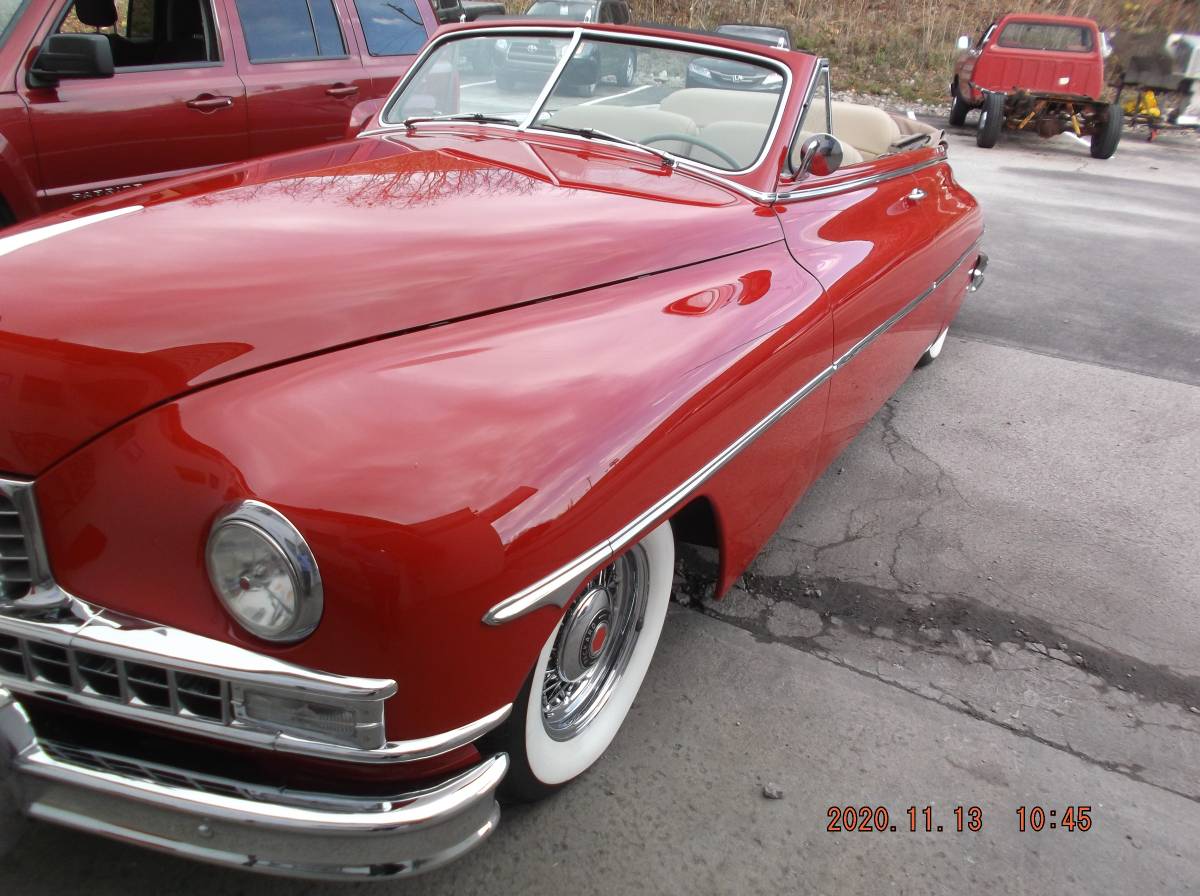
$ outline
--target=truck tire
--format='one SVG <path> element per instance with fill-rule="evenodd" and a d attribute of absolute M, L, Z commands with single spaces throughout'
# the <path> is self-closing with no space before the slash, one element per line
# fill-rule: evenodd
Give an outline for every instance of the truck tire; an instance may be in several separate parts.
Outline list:
<path fill-rule="evenodd" d="M 1106 121 L 1093 132 L 1090 143 L 1090 155 L 1097 159 L 1107 159 L 1112 157 L 1119 143 L 1123 121 L 1123 111 L 1117 103 L 1111 103 L 1107 109 Z"/>
<path fill-rule="evenodd" d="M 959 127 L 964 126 L 967 115 L 971 108 L 956 92 L 952 99 L 952 103 L 949 115 L 949 125 Z"/>
<path fill-rule="evenodd" d="M 984 148 L 991 148 L 995 146 L 1004 124 L 1004 109 L 1005 95 L 998 93 L 985 93 L 981 110 L 977 133 L 977 146 Z"/>

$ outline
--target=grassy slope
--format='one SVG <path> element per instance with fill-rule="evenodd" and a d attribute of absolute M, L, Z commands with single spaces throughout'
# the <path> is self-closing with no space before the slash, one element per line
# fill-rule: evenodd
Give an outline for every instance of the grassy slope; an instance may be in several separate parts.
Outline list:
<path fill-rule="evenodd" d="M 708 29 L 721 22 L 739 21 L 776 24 L 790 28 L 797 46 L 831 59 L 835 88 L 890 95 L 911 100 L 943 100 L 946 96 L 959 34 L 971 34 L 973 40 L 994 17 L 1009 11 L 1038 11 L 1094 17 L 1104 31 L 1153 29 L 1200 31 L 1200 0 L 1025 0 L 1008 5 L 987 0 L 744 0 L 633 0 L 635 19 Z"/>

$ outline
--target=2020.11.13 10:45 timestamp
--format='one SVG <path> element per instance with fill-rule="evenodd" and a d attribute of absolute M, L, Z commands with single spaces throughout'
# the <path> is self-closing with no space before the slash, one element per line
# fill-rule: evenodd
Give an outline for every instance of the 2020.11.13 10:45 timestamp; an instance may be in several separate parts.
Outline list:
<path fill-rule="evenodd" d="M 867 805 L 830 806 L 827 810 L 828 823 L 826 830 L 830 832 L 895 832 L 900 831 L 934 833 L 973 833 L 982 831 L 984 816 L 982 807 L 957 805 L 951 810 L 941 809 L 937 813 L 932 805 L 907 807 L 896 823 L 887 807 Z M 1022 833 L 1061 830 L 1073 832 L 1090 830 L 1093 823 L 1091 805 L 1067 806 L 1061 809 L 1022 805 L 1016 809 L 1018 831 Z"/>

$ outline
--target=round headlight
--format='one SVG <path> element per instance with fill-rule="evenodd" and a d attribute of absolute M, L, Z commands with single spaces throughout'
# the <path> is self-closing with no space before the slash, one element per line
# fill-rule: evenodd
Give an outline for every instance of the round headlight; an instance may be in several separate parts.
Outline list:
<path fill-rule="evenodd" d="M 282 514 L 260 501 L 244 501 L 217 519 L 213 526 L 207 543 L 206 560 L 211 583 L 224 606 L 241 626 L 258 637 L 275 642 L 293 642 L 308 636 L 319 624 L 323 609 L 323 589 L 314 556 L 301 535 Z"/>

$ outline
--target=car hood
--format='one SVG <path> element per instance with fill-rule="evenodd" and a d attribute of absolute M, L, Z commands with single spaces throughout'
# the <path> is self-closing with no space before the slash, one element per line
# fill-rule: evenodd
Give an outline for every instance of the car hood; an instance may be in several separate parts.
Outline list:
<path fill-rule="evenodd" d="M 252 162 L 87 206 L 88 223 L 73 229 L 26 230 L 0 244 L 0 417 L 0 471 L 34 475 L 90 438 L 145 409 L 207 384 L 315 353 L 550 298 L 568 302 L 573 293 L 773 242 L 781 238 L 774 217 L 729 189 L 622 150 L 489 135 L 437 133 L 359 140 Z"/>

